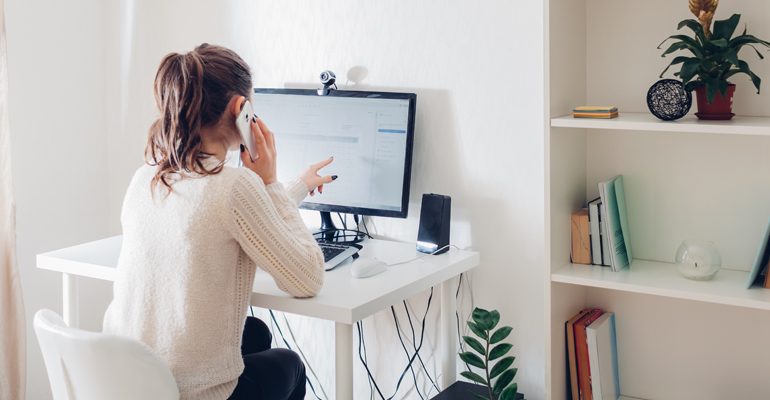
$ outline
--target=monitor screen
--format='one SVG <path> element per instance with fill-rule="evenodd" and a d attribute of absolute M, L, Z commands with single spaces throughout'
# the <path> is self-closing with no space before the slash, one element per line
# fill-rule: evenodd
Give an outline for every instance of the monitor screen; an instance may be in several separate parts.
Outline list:
<path fill-rule="evenodd" d="M 291 89 L 255 89 L 253 104 L 255 114 L 264 121 L 276 137 L 278 180 L 284 182 L 294 179 L 306 166 L 334 157 L 334 161 L 318 173 L 322 175 L 338 175 L 338 180 L 325 186 L 323 194 L 307 197 L 300 207 L 306 209 L 366 215 L 397 217 L 407 217 L 416 102 L 416 94 L 381 92 L 342 91 L 333 90 L 327 95 L 318 95 L 317 90 Z"/>

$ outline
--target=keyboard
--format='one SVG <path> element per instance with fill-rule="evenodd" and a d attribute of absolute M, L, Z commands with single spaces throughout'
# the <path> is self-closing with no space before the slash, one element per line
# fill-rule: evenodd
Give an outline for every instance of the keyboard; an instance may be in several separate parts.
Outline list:
<path fill-rule="evenodd" d="M 327 271 L 335 267 L 360 250 L 356 247 L 344 244 L 327 242 L 328 241 L 318 240 L 318 244 L 324 254 L 325 268 Z"/>

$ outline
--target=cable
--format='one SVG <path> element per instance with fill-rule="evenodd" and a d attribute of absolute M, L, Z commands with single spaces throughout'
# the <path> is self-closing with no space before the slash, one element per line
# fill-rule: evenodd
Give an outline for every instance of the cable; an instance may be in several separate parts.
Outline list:
<path fill-rule="evenodd" d="M 385 398 L 378 386 L 372 375 L 367 363 L 364 359 L 361 352 L 361 348 L 363 335 L 362 328 L 362 322 L 360 321 L 356 323 L 359 333 L 359 357 L 364 365 L 367 372 L 369 378 L 374 385 L 375 388 L 382 399 L 385 400 Z"/>
<path fill-rule="evenodd" d="M 407 305 L 406 300 L 404 300 L 403 303 L 408 319 L 412 335 L 412 343 L 423 370 L 430 381 L 433 387 L 435 387 L 440 393 L 440 390 L 428 372 L 426 367 L 421 357 L 417 351 L 415 333 L 410 314 Z M 399 334 L 400 337 L 400 331 Z"/>
<path fill-rule="evenodd" d="M 421 329 L 420 344 L 417 349 L 415 355 L 411 357 L 409 363 L 402 373 L 397 383 L 396 389 L 393 395 L 386 400 L 392 400 L 396 395 L 400 387 L 400 385 L 407 371 L 410 367 L 422 346 L 424 337 L 425 320 L 430 307 L 431 302 L 433 294 L 433 287 L 431 287 L 431 293 L 428 300 L 428 304 L 426 310 L 423 320 Z"/>
<path fill-rule="evenodd" d="M 361 321 L 360 332 L 360 341 L 363 345 L 364 357 L 365 363 L 369 364 L 368 363 L 368 359 L 366 347 L 365 338 L 363 331 L 363 321 Z M 367 376 L 370 388 L 370 400 L 373 400 L 374 393 L 373 390 L 372 381 L 371 377 Z"/>
<path fill-rule="evenodd" d="M 338 212 L 336 213 L 341 222 L 344 229 L 347 230 L 346 219 L 345 217 L 344 221 L 341 213 Z"/>
<path fill-rule="evenodd" d="M 460 352 L 465 352 L 462 336 L 463 336 L 460 330 L 459 312 L 456 309 L 456 315 L 457 327 L 458 337 Z M 463 274 L 461 272 L 456 293 L 456 299 L 458 299 L 461 286 L 462 286 Z M 462 362 L 465 364 L 467 371 L 471 372 L 471 370 L 466 362 Z"/>
<path fill-rule="evenodd" d="M 408 359 L 410 358 L 408 351 L 403 341 L 401 334 L 397 317 L 395 313 L 395 310 L 393 306 L 391 306 L 391 309 L 399 339 L 406 354 Z M 411 370 L 415 384 L 415 388 L 418 394 L 422 400 L 424 400 L 423 396 L 419 390 L 417 379 L 414 369 L 410 361 L 409 366 Z"/>
<path fill-rule="evenodd" d="M 371 234 L 370 236 L 366 223 L 366 219 L 365 216 L 362 216 L 362 222 L 367 235 L 368 236 L 371 238 Z"/>
<path fill-rule="evenodd" d="M 320 382 L 320 380 L 317 376 L 304 353 L 298 343 L 294 335 L 287 318 L 285 313 L 282 313 L 285 322 L 289 333 L 292 339 L 295 343 L 298 351 L 303 359 L 307 367 L 311 373 L 318 383 L 320 389 L 326 399 L 330 399 L 329 398 Z"/>
<path fill-rule="evenodd" d="M 280 335 L 286 346 L 289 350 L 293 350 L 286 339 L 285 338 L 275 317 L 272 309 L 270 309 L 269 312 L 273 321 L 275 322 L 275 325 L 278 330 Z M 309 378 L 308 378 L 306 374 L 306 380 L 310 387 L 317 400 L 322 400 L 316 393 L 313 385 Z"/>
<path fill-rule="evenodd" d="M 452 247 L 460 251 L 459 247 L 450 244 L 443 247 L 431 253 L 420 256 L 409 260 L 392 264 L 388 264 L 388 267 L 404 264 L 421 259 L 422 258 L 433 255 L 447 248 Z"/>

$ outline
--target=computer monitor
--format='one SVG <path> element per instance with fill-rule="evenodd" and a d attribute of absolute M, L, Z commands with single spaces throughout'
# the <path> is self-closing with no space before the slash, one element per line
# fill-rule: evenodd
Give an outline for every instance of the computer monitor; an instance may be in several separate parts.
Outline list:
<path fill-rule="evenodd" d="M 325 185 L 323 193 L 306 198 L 299 208 L 321 211 L 330 222 L 328 211 L 364 215 L 406 218 L 408 210 L 416 102 L 416 95 L 411 93 L 375 92 L 332 90 L 327 95 L 319 95 L 316 90 L 294 89 L 254 89 L 253 106 L 256 115 L 265 122 L 276 138 L 278 179 L 283 182 L 293 179 L 307 166 L 334 157 L 334 161 L 318 173 L 322 175 L 338 175 L 338 179 L 332 184 Z"/>

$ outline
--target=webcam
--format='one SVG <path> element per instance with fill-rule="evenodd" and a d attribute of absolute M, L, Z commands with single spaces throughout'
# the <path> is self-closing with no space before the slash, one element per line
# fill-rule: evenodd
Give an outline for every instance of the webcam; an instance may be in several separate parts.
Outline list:
<path fill-rule="evenodd" d="M 336 90 L 336 76 L 333 71 L 328 70 L 324 70 L 320 75 L 320 82 L 325 86 L 317 91 L 319 95 L 326 95 L 332 90 L 331 88 L 332 84 Z"/>

